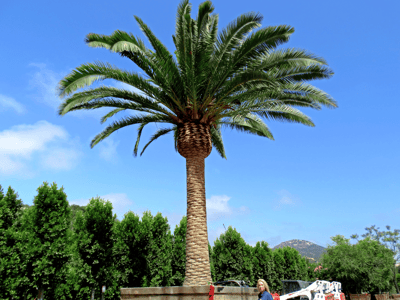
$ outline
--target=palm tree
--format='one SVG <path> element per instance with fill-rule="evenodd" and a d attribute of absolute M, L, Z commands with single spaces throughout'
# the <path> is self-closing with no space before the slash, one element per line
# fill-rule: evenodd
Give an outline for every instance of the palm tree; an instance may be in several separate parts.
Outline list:
<path fill-rule="evenodd" d="M 117 30 L 112 35 L 88 34 L 85 41 L 90 47 L 102 47 L 128 58 L 145 72 L 146 76 L 120 69 L 107 63 L 96 62 L 81 65 L 60 81 L 60 97 L 70 96 L 60 105 L 59 114 L 63 115 L 70 111 L 108 107 L 114 108 L 101 119 L 102 123 L 119 112 L 127 110 L 143 112 L 115 121 L 91 141 L 92 148 L 118 129 L 139 123 L 137 138 L 133 154 L 137 155 L 138 147 L 143 128 L 150 123 L 164 123 L 173 125 L 156 131 L 140 154 L 157 138 L 170 132 L 174 133 L 175 149 L 186 159 L 187 181 L 187 218 L 185 286 L 204 285 L 211 281 L 208 246 L 204 168 L 204 161 L 214 147 L 221 157 L 226 158 L 221 132 L 223 126 L 274 140 L 272 134 L 261 118 L 300 123 L 314 127 L 314 123 L 294 106 L 321 109 L 322 105 L 332 108 L 337 107 L 336 102 L 326 93 L 305 82 L 310 80 L 328 78 L 333 75 L 325 60 L 304 50 L 296 49 L 276 50 L 277 46 L 288 41 L 295 28 L 288 26 L 272 26 L 255 30 L 261 26 L 262 16 L 257 13 L 248 13 L 241 15 L 218 34 L 218 14 L 212 14 L 214 8 L 210 0 L 200 4 L 196 20 L 191 18 L 191 5 L 188 0 L 182 0 L 178 7 L 175 34 L 173 38 L 176 49 L 174 57 L 138 16 L 134 17 L 154 50 L 147 49 L 143 41 L 129 33 Z M 78 89 L 89 86 L 93 83 L 105 79 L 113 79 L 141 90 L 141 94 L 128 90 L 102 86 L 73 93 Z"/>

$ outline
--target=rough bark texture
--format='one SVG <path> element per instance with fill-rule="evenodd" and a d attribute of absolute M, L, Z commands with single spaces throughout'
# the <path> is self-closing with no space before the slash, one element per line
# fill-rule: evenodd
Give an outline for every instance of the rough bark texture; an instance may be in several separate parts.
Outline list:
<path fill-rule="evenodd" d="M 183 286 L 191 286 L 206 285 L 212 282 L 210 267 L 208 245 L 207 218 L 206 211 L 205 178 L 204 174 L 205 164 L 204 160 L 211 152 L 212 146 L 209 125 L 191 123 L 187 123 L 179 128 L 178 145 L 178 150 L 180 154 L 186 158 L 187 182 L 187 220 L 186 243 L 186 255 L 185 278 Z"/>
<path fill-rule="evenodd" d="M 204 158 L 208 157 L 211 152 L 212 148 L 211 138 L 210 131 L 210 125 L 203 124 L 189 123 L 185 123 L 178 127 L 178 132 L 179 132 L 177 145 L 178 151 L 183 157 L 188 158 Z"/>
<path fill-rule="evenodd" d="M 186 244 L 186 262 L 184 286 L 205 285 L 212 282 L 210 268 L 208 245 L 207 221 L 206 210 L 205 184 L 204 179 L 204 158 L 186 158 L 187 178 L 187 221 Z"/>

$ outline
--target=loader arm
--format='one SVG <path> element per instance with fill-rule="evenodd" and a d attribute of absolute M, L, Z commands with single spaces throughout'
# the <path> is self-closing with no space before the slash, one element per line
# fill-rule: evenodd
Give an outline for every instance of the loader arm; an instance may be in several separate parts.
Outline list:
<path fill-rule="evenodd" d="M 325 299 L 325 295 L 324 293 L 328 292 L 331 287 L 331 284 L 327 281 L 317 280 L 306 288 L 302 289 L 302 290 L 287 294 L 280 296 L 280 300 L 286 300 L 291 299 L 296 297 L 305 296 L 310 300 L 323 300 Z"/>

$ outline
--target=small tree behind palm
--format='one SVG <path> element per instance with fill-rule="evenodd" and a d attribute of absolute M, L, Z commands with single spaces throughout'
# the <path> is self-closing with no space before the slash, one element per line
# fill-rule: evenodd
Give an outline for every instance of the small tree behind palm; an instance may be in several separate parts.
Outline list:
<path fill-rule="evenodd" d="M 75 110 L 107 107 L 114 108 L 101 119 L 102 123 L 122 111 L 140 112 L 113 123 L 91 141 L 91 148 L 117 130 L 138 123 L 138 134 L 133 153 L 137 155 L 140 138 L 144 127 L 153 122 L 172 126 L 157 130 L 142 150 L 141 155 L 151 142 L 168 133 L 173 133 L 176 150 L 186 159 L 187 179 L 187 216 L 185 285 L 203 285 L 211 281 L 208 246 L 204 173 L 204 161 L 214 147 L 222 157 L 226 158 L 221 132 L 222 126 L 272 139 L 272 134 L 261 118 L 299 123 L 314 127 L 311 119 L 293 107 L 308 107 L 319 109 L 323 106 L 336 107 L 336 103 L 330 96 L 305 82 L 315 79 L 330 78 L 333 73 L 327 66 L 325 60 L 303 50 L 295 49 L 276 50 L 278 46 L 288 41 L 294 30 L 291 26 L 272 26 L 255 30 L 261 26 L 262 16 L 257 13 L 244 13 L 218 34 L 218 14 L 213 14 L 214 8 L 210 0 L 200 4 L 196 20 L 191 18 L 191 6 L 187 0 L 183 0 L 178 7 L 175 34 L 173 38 L 176 49 L 174 57 L 139 17 L 135 16 L 140 28 L 149 40 L 153 50 L 147 48 L 142 40 L 129 33 L 117 30 L 111 35 L 90 34 L 85 38 L 88 46 L 105 48 L 133 61 L 146 75 L 120 69 L 107 63 L 88 63 L 80 66 L 60 82 L 60 96 L 70 96 L 60 105 L 59 115 Z M 139 89 L 142 94 L 123 89 L 103 86 L 73 93 L 103 79 L 113 79 Z"/>

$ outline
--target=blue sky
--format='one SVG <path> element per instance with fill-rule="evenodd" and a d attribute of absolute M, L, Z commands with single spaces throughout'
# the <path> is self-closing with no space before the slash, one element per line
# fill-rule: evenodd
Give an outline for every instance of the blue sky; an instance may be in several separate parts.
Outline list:
<path fill-rule="evenodd" d="M 314 1 L 214 0 L 215 12 L 219 14 L 219 30 L 244 12 L 255 11 L 264 15 L 263 26 L 287 24 L 295 27 L 295 32 L 285 47 L 306 49 L 325 58 L 335 73 L 332 79 L 311 82 L 334 97 L 340 108 L 319 110 L 301 109 L 317 124 L 314 128 L 296 124 L 267 121 L 276 141 L 225 129 L 223 135 L 227 160 L 221 158 L 215 150 L 207 157 L 205 170 L 209 241 L 211 245 L 231 224 L 251 246 L 262 239 L 272 246 L 291 239 L 303 239 L 325 247 L 332 242 L 330 237 L 340 234 L 348 238 L 354 233 L 363 234 L 367 226 L 400 228 L 400 160 L 398 72 L 400 65 L 400 20 L 397 15 L 400 5 L 399 1 Z M 84 39 L 88 33 L 110 34 L 117 29 L 133 33 L 145 40 L 132 15 L 140 16 L 172 53 L 176 11 L 179 0 L 115 1 L 39 1 L 7 2 L 0 4 L 0 25 L 2 35 L 0 85 L 0 183 L 5 191 L 10 184 L 26 204 L 32 205 L 38 187 L 45 181 L 63 186 L 71 204 L 87 205 L 89 198 L 99 196 L 112 202 L 119 219 L 130 210 L 140 215 L 147 210 L 167 216 L 172 231 L 186 213 L 186 177 L 185 160 L 174 150 L 172 134 L 162 137 L 150 145 L 140 158 L 132 155 L 137 132 L 136 126 L 119 130 L 91 150 L 89 142 L 111 122 L 100 124 L 100 119 L 109 109 L 73 112 L 61 117 L 56 112 L 61 101 L 56 94 L 57 83 L 80 64 L 97 61 L 108 62 L 124 69 L 140 71 L 132 62 L 106 50 L 85 46 Z M 154 125 L 144 129 L 140 150 L 158 127 Z M 201 0 L 192 1 L 194 19 Z M 112 81 L 103 81 L 108 86 L 127 87 Z"/>

